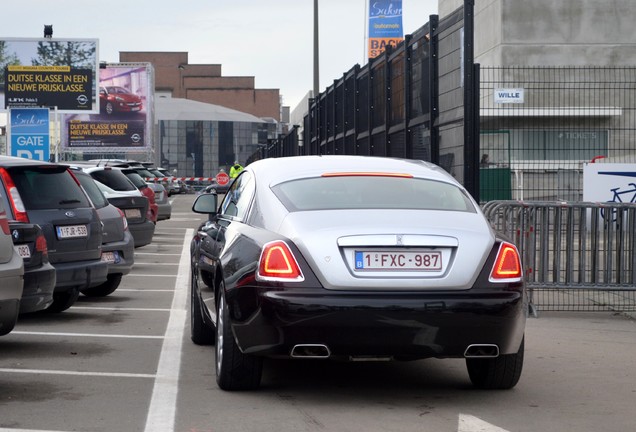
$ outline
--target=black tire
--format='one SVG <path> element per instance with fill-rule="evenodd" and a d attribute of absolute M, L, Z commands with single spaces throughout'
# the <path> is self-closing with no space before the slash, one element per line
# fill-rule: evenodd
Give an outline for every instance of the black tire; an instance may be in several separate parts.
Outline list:
<path fill-rule="evenodd" d="M 51 305 L 45 311 L 57 313 L 62 312 L 70 308 L 77 300 L 79 298 L 80 292 L 78 288 L 72 288 L 67 291 L 53 294 L 53 301 Z"/>
<path fill-rule="evenodd" d="M 109 274 L 107 277 L 107 281 L 97 286 L 83 289 L 81 291 L 82 294 L 88 297 L 102 297 L 107 296 L 114 292 L 119 286 L 123 276 L 122 274 Z"/>
<path fill-rule="evenodd" d="M 191 283 L 190 290 L 191 294 L 190 319 L 191 338 L 192 342 L 198 345 L 213 345 L 216 338 L 215 330 L 214 326 L 211 326 L 205 321 L 203 313 L 203 307 L 198 290 L 198 283 L 193 269 L 191 272 Z"/>
<path fill-rule="evenodd" d="M 236 390 L 250 390 L 258 388 L 261 380 L 263 359 L 261 357 L 246 355 L 241 352 L 235 340 L 229 325 L 229 310 L 225 301 L 223 293 L 223 286 L 220 286 L 217 310 L 217 320 L 216 327 L 217 331 L 216 352 L 216 378 L 218 386 L 222 389 L 227 391 Z"/>
<path fill-rule="evenodd" d="M 105 106 L 105 110 L 106 114 L 111 115 L 113 114 L 114 110 L 114 108 L 111 102 L 107 102 Z"/>
<path fill-rule="evenodd" d="M 517 384 L 520 378 L 523 366 L 525 337 L 522 341 L 518 352 L 514 354 L 504 355 L 494 358 L 481 359 L 477 358 L 466 358 L 466 364 L 470 379 L 474 386 L 481 389 L 511 389 Z"/>

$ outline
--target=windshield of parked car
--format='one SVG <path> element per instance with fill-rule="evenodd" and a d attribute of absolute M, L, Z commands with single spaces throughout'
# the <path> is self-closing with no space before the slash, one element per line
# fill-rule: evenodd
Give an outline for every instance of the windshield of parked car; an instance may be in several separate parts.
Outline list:
<path fill-rule="evenodd" d="M 452 184 L 426 179 L 389 176 L 342 176 L 307 178 L 290 181 L 276 185 L 271 189 L 289 211 L 323 210 L 334 209 L 397 209 L 442 210 L 476 212 L 474 206 L 463 190 Z"/>
<path fill-rule="evenodd" d="M 137 190 L 136 186 L 120 171 L 116 169 L 106 169 L 104 170 L 100 170 L 92 171 L 90 174 L 94 179 L 106 185 L 115 190 L 120 191 L 133 191 Z"/>
<path fill-rule="evenodd" d="M 50 167 L 39 167 L 17 168 L 11 169 L 11 177 L 27 210 L 34 210 L 91 207 L 87 197 L 64 166 L 52 166 Z"/>
<path fill-rule="evenodd" d="M 74 172 L 75 176 L 78 180 L 86 192 L 96 208 L 99 209 L 107 206 L 109 203 L 108 201 L 96 184 L 90 175 L 80 172 Z"/>

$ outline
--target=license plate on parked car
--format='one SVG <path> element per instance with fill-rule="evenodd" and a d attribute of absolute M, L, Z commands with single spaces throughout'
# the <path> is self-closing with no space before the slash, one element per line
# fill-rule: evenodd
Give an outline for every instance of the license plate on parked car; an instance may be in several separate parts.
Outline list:
<path fill-rule="evenodd" d="M 75 225 L 71 226 L 57 226 L 56 230 L 58 238 L 62 239 L 71 238 L 80 238 L 87 237 L 88 233 L 86 225 Z"/>
<path fill-rule="evenodd" d="M 355 251 L 355 271 L 372 270 L 395 271 L 439 271 L 443 269 L 442 256 L 441 252 L 437 251 Z"/>
<path fill-rule="evenodd" d="M 139 209 L 135 208 L 133 209 L 125 209 L 125 214 L 126 218 L 141 218 L 141 212 Z"/>
<path fill-rule="evenodd" d="M 101 259 L 101 261 L 111 263 L 119 263 L 120 259 L 118 252 L 114 251 L 110 252 L 102 252 Z"/>
<path fill-rule="evenodd" d="M 21 258 L 30 258 L 31 256 L 30 250 L 28 245 L 18 245 L 14 246 L 18 254 Z"/>

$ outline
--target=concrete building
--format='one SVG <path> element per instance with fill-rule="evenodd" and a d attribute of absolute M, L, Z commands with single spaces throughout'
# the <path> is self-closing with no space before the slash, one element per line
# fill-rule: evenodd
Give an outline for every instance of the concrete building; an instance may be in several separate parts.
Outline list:
<path fill-rule="evenodd" d="M 222 76 L 222 66 L 218 64 L 188 64 L 188 52 L 120 52 L 120 63 L 151 62 L 155 73 L 155 89 L 157 97 L 166 96 L 192 100 L 222 106 L 253 115 L 260 118 L 273 118 L 280 123 L 282 109 L 279 89 L 255 89 L 255 76 Z"/>
<path fill-rule="evenodd" d="M 636 42 L 636 8 L 633 0 L 585 0 L 573 1 L 535 0 L 530 1 L 510 0 L 475 0 L 475 62 L 485 66 L 515 66 L 519 65 L 546 66 L 633 65 Z M 463 0 L 439 0 L 439 16 L 443 17 L 463 5 Z"/>

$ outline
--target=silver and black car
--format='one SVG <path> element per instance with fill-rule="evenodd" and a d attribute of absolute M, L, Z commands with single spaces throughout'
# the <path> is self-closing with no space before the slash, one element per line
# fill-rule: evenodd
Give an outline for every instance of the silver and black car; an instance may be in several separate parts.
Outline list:
<path fill-rule="evenodd" d="M 17 321 L 19 313 L 21 299 L 23 292 L 23 282 L 24 266 L 23 261 L 14 247 L 11 236 L 8 217 L 0 198 L 0 336 L 7 334 L 13 330 Z"/>
<path fill-rule="evenodd" d="M 0 156 L 0 198 L 11 219 L 40 225 L 47 242 L 49 259 L 56 271 L 56 282 L 52 303 L 46 310 L 57 312 L 65 310 L 72 306 L 79 296 L 81 290 L 107 281 L 108 264 L 102 261 L 102 225 L 95 209 L 75 178 L 66 165 L 6 156 Z"/>
<path fill-rule="evenodd" d="M 477 204 L 460 184 L 440 167 L 421 161 L 352 156 L 303 156 L 291 158 L 274 158 L 252 162 L 238 176 L 217 209 L 217 194 L 199 194 L 192 207 L 195 212 L 209 215 L 209 219 L 199 227 L 191 243 L 191 338 L 196 344 L 216 343 L 216 380 L 220 388 L 228 390 L 256 388 L 260 383 L 264 357 L 360 360 L 410 360 L 430 358 L 464 358 L 470 379 L 477 388 L 507 389 L 516 385 L 522 372 L 527 302 L 521 262 L 516 247 L 493 230 Z"/>

